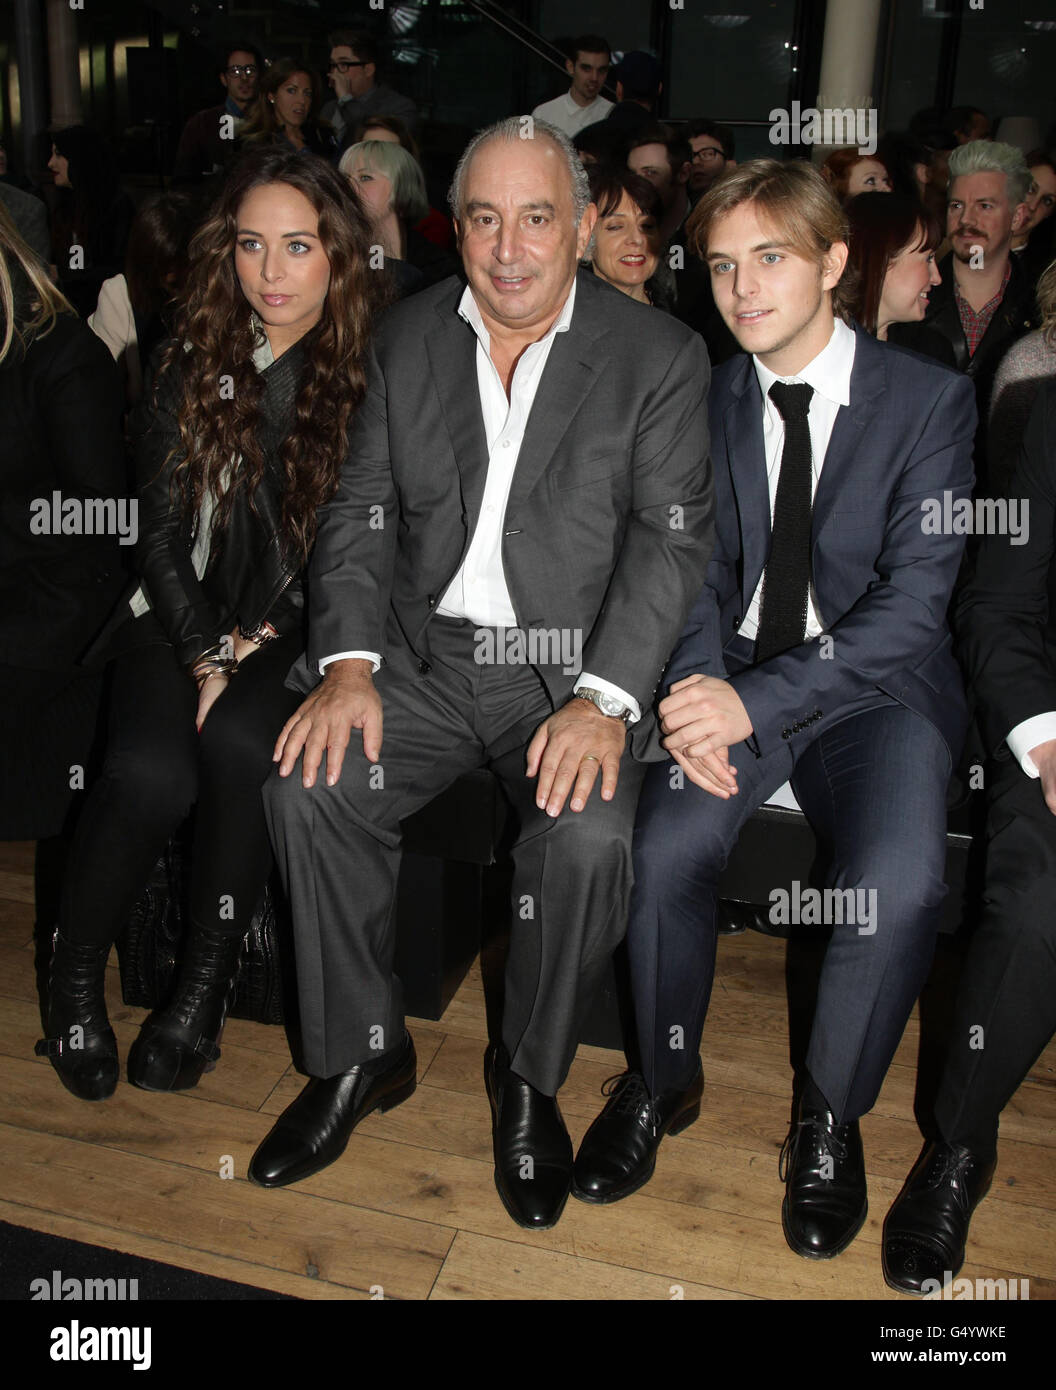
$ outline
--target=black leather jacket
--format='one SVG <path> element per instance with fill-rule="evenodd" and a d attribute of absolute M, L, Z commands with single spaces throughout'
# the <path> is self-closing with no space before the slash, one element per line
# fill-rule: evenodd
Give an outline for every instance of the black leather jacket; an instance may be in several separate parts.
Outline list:
<path fill-rule="evenodd" d="M 180 443 L 177 419 L 179 392 L 174 371 L 160 380 L 157 406 L 153 407 L 153 372 L 130 420 L 139 507 L 139 537 L 135 552 L 136 566 L 160 624 L 183 664 L 190 666 L 202 652 L 216 645 L 238 623 L 248 630 L 267 618 L 281 634 L 301 630 L 304 602 L 302 563 L 283 543 L 280 525 L 280 502 L 284 481 L 279 455 L 281 443 L 290 426 L 304 358 L 303 343 L 295 344 L 262 373 L 263 448 L 267 467 L 251 506 L 243 492 L 235 499 L 227 528 L 214 546 L 203 578 L 196 577 L 191 558 L 193 539 L 191 523 L 170 501 L 170 484 L 178 454 L 166 465 L 169 450 Z"/>

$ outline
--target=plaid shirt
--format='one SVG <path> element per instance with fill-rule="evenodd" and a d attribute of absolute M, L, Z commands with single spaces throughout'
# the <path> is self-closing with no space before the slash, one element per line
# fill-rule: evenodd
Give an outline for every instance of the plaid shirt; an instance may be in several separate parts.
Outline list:
<path fill-rule="evenodd" d="M 1009 257 L 1001 284 L 997 292 L 977 313 L 961 294 L 955 278 L 954 283 L 956 302 L 970 357 L 973 357 L 992 319 L 1004 296 L 1011 274 L 1011 257 Z"/>

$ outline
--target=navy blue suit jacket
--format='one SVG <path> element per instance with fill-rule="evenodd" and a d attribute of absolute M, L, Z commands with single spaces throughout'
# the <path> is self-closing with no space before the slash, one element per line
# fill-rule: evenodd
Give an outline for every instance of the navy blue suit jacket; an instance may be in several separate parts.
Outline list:
<path fill-rule="evenodd" d="M 812 565 L 815 606 L 830 642 L 809 641 L 730 678 L 750 716 L 760 756 L 789 741 L 793 749 L 842 717 L 853 702 L 878 689 L 926 718 L 939 730 L 957 759 L 967 724 L 967 710 L 946 616 L 966 540 L 965 535 L 927 534 L 922 503 L 951 493 L 951 504 L 970 495 L 976 410 L 972 382 L 935 361 L 876 340 L 858 328 L 848 407 L 839 409 L 820 475 L 813 508 Z M 704 586 L 667 668 L 665 686 L 694 672 L 725 678 L 724 649 L 743 620 L 769 555 L 771 528 L 763 433 L 763 401 L 752 357 L 742 354 L 716 369 L 709 399 L 715 494 L 716 543 Z"/>

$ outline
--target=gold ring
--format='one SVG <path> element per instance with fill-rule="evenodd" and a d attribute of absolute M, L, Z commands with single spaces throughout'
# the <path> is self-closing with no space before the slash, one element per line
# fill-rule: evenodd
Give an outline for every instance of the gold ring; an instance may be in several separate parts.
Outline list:
<path fill-rule="evenodd" d="M 590 754 L 582 754 L 582 760 L 586 760 L 601 761 L 596 755 Z"/>

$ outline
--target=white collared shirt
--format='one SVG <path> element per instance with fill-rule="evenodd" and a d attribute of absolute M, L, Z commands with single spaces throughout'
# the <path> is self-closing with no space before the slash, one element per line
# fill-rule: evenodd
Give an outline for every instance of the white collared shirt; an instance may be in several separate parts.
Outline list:
<path fill-rule="evenodd" d="M 502 544 L 506 506 L 526 428 L 540 380 L 557 333 L 569 331 L 574 307 L 576 286 L 575 279 L 560 314 L 544 337 L 528 346 L 520 356 L 511 381 L 509 397 L 490 355 L 490 335 L 469 285 L 463 293 L 457 312 L 472 326 L 477 337 L 476 360 L 477 382 L 489 459 L 479 517 L 464 561 L 437 605 L 437 612 L 444 616 L 467 619 L 482 627 L 511 628 L 518 626 L 507 586 L 502 561 Z"/>
<path fill-rule="evenodd" d="M 490 355 L 490 335 L 469 285 L 464 291 L 457 310 L 477 335 L 476 360 L 477 385 L 489 459 L 479 516 L 463 562 L 438 602 L 436 611 L 439 615 L 471 621 L 479 627 L 507 629 L 519 627 L 504 574 L 502 548 L 506 508 L 531 410 L 556 334 L 569 330 L 575 305 L 576 283 L 574 279 L 567 299 L 549 331 L 520 355 L 511 381 L 509 397 Z M 640 706 L 628 693 L 601 678 L 582 672 L 573 689 L 587 686 L 610 694 L 632 710 L 631 723 L 640 719 Z M 340 653 L 319 660 L 320 673 L 333 661 L 349 658 L 370 659 L 377 671 L 380 657 L 376 653 L 357 651 Z"/>
<path fill-rule="evenodd" d="M 570 88 L 565 94 L 537 106 L 531 113 L 533 117 L 547 122 L 555 126 L 571 138 L 584 128 L 606 118 L 613 105 L 611 101 L 599 95 L 587 106 L 581 106 L 573 99 Z"/>
<path fill-rule="evenodd" d="M 770 387 L 777 381 L 809 384 L 815 390 L 809 405 L 808 422 L 812 456 L 812 497 L 815 496 L 826 452 L 839 409 L 850 403 L 850 382 L 856 346 L 854 331 L 837 317 L 827 346 L 793 378 L 778 377 L 753 355 L 754 365 L 763 397 L 763 435 L 772 525 L 785 435 L 784 420 L 769 395 Z M 757 635 L 765 573 L 764 569 L 738 634 L 754 642 Z M 805 638 L 817 637 L 823 630 L 815 605 L 813 583 L 809 592 Z"/>

